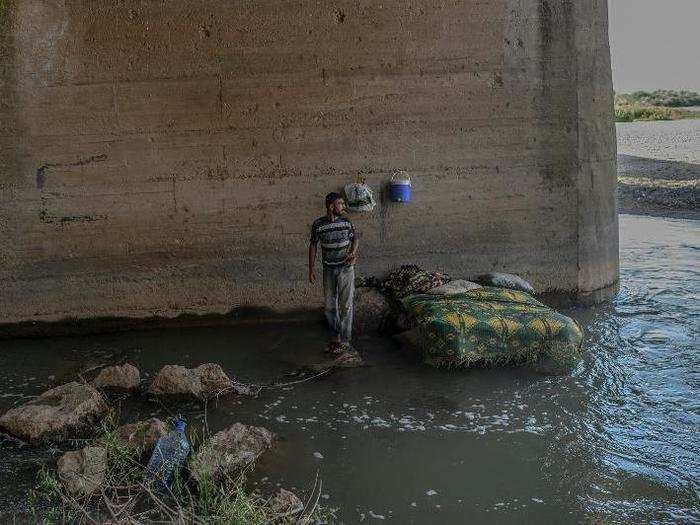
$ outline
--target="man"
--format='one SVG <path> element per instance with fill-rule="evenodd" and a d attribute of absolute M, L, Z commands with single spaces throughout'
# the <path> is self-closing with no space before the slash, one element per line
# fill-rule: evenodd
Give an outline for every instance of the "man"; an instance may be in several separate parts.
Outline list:
<path fill-rule="evenodd" d="M 350 344 L 353 318 L 354 266 L 357 259 L 358 242 L 351 220 L 341 216 L 345 208 L 344 200 L 340 194 L 333 192 L 325 197 L 326 215 L 316 220 L 312 225 L 309 249 L 309 281 L 314 284 L 317 278 L 314 269 L 318 243 L 321 242 L 323 271 L 323 283 L 325 302 L 325 313 L 328 324 L 334 336 L 328 346 L 327 351 L 337 354 L 353 349 Z"/>

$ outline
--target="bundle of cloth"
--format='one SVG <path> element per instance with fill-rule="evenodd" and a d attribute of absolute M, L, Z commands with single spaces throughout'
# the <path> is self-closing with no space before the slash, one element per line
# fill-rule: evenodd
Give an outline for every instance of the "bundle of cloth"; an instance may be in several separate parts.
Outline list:
<path fill-rule="evenodd" d="M 404 265 L 391 272 L 378 284 L 377 288 L 386 295 L 396 300 L 400 300 L 411 294 L 420 293 L 425 293 L 432 289 L 443 285 L 451 280 L 450 276 L 444 273 L 438 272 L 428 272 L 416 265 Z"/>
<path fill-rule="evenodd" d="M 477 279 L 485 285 L 469 281 L 453 280 L 445 273 L 426 271 L 415 265 L 405 265 L 391 272 L 382 280 L 367 280 L 360 285 L 375 287 L 387 296 L 396 309 L 404 331 L 399 337 L 405 345 L 417 348 L 428 364 L 439 367 L 468 367 L 491 365 L 529 365 L 541 371 L 560 374 L 569 370 L 579 361 L 583 333 L 575 321 L 540 302 L 531 295 L 532 287 L 519 277 L 507 274 L 488 274 Z"/>

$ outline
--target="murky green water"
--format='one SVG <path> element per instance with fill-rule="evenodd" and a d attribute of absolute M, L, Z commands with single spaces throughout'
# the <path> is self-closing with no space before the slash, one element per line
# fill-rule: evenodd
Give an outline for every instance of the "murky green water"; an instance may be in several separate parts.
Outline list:
<path fill-rule="evenodd" d="M 320 380 L 265 391 L 256 400 L 225 399 L 208 409 L 208 425 L 215 431 L 236 421 L 266 426 L 280 435 L 279 446 L 258 464 L 256 483 L 271 489 L 279 485 L 303 491 L 311 486 L 317 470 L 324 483 L 322 503 L 339 508 L 339 517 L 348 523 L 388 520 L 400 523 L 659 523 L 700 522 L 700 424 L 699 281 L 700 226 L 697 222 L 621 215 L 621 290 L 611 305 L 568 311 L 587 328 L 584 362 L 568 377 L 546 377 L 513 368 L 446 372 L 423 367 L 389 340 L 373 339 L 356 342 L 370 366 L 335 374 Z M 94 363 L 128 360 L 150 374 L 168 362 L 192 365 L 214 360 L 241 380 L 264 384 L 306 362 L 317 360 L 325 335 L 321 325 L 277 325 L 179 329 L 77 338 L 0 341 L 0 411 L 55 384 L 73 379 L 78 371 Z M 54 459 L 61 451 L 23 447 L 0 437 L 0 518 L 6 519 L 22 509 L 36 464 Z M 182 411 L 201 422 L 201 408 L 167 406 L 143 399 L 121 402 L 124 420 Z"/>

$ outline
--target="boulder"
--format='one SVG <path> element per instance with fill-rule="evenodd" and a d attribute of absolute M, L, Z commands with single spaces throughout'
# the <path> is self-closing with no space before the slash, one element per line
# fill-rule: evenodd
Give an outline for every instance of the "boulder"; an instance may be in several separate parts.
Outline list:
<path fill-rule="evenodd" d="M 11 409 L 0 418 L 0 428 L 9 433 L 33 444 L 45 442 L 59 442 L 74 438 L 84 438 L 93 433 L 95 426 L 107 413 L 109 409 L 100 392 L 89 385 L 76 382 L 72 382 L 54 388 L 45 392 L 33 400 Z"/>
<path fill-rule="evenodd" d="M 217 394 L 224 390 L 230 389 L 233 387 L 233 383 L 231 379 L 224 371 L 220 365 L 212 363 L 208 363 L 199 366 L 193 369 L 195 373 L 199 378 L 202 385 L 203 392 L 208 395 L 211 394 L 212 396 Z"/>
<path fill-rule="evenodd" d="M 355 368 L 366 365 L 365 363 L 357 350 L 348 350 L 331 359 L 327 359 L 318 363 L 314 363 L 305 367 L 304 368 L 314 373 L 317 373 L 340 368 Z"/>
<path fill-rule="evenodd" d="M 365 364 L 360 355 L 356 350 L 350 350 L 342 353 L 333 359 L 329 359 L 316 363 L 314 363 L 305 367 L 315 373 L 322 372 L 329 369 L 352 368 L 363 366 Z"/>
<path fill-rule="evenodd" d="M 280 489 L 278 493 L 270 500 L 271 509 L 275 514 L 273 523 L 281 524 L 288 523 L 302 524 L 311 522 L 307 519 L 303 518 L 299 520 L 304 509 L 304 503 L 297 495 L 292 492 L 285 489 Z"/>
<path fill-rule="evenodd" d="M 145 455 L 151 452 L 160 438 L 169 432 L 169 426 L 158 418 L 151 418 L 146 420 L 128 424 L 122 425 L 113 432 L 114 437 L 129 448 L 136 451 L 142 455 Z"/>
<path fill-rule="evenodd" d="M 130 364 L 125 364 L 120 366 L 110 366 L 102 369 L 97 377 L 91 383 L 94 387 L 103 388 L 120 389 L 130 391 L 134 391 L 138 389 L 140 382 L 140 373 L 137 367 Z"/>
<path fill-rule="evenodd" d="M 264 452 L 271 447 L 275 435 L 265 428 L 245 425 L 240 423 L 235 423 L 228 428 L 215 434 L 211 439 L 203 444 L 194 456 L 190 464 L 190 470 L 194 478 L 198 480 L 208 479 L 220 479 L 226 476 L 235 477 L 241 474 L 244 469 L 255 461 Z"/>
<path fill-rule="evenodd" d="M 69 494 L 75 497 L 81 497 L 90 495 L 98 491 L 104 485 L 107 467 L 107 450 L 102 447 L 89 446 L 77 451 L 71 451 L 64 454 L 58 459 L 57 470 L 59 479 Z"/>
<path fill-rule="evenodd" d="M 391 309 L 389 303 L 384 295 L 374 288 L 357 288 L 354 297 L 354 310 L 353 333 L 358 336 L 377 334 L 383 329 L 391 313 Z"/>
<path fill-rule="evenodd" d="M 331 363 L 332 366 L 336 368 L 353 368 L 363 366 L 364 362 L 361 357 L 359 353 L 355 350 L 351 350 L 342 353 L 335 358 Z"/>
<path fill-rule="evenodd" d="M 177 365 L 166 365 L 159 372 L 148 389 L 149 393 L 160 395 L 183 395 L 192 396 L 203 400 L 211 398 L 228 391 L 233 391 L 233 383 L 229 377 L 218 364 L 209 363 L 190 369 Z"/>

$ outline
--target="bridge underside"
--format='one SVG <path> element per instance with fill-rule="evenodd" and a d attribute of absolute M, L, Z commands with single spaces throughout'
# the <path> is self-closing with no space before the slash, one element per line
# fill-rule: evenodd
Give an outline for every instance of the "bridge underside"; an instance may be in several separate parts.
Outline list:
<path fill-rule="evenodd" d="M 363 175 L 381 198 L 374 212 L 352 216 L 361 237 L 359 274 L 376 274 L 398 264 L 415 263 L 462 277 L 493 270 L 520 274 L 542 291 L 561 291 L 585 297 L 608 289 L 618 281 L 615 151 L 606 1 L 541 0 L 368 2 L 315 2 L 194 0 L 186 2 L 87 0 L 5 0 L 0 18 L 0 323 L 106 316 L 142 317 L 225 312 L 242 305 L 271 306 L 280 310 L 319 304 L 320 291 L 306 282 L 306 250 L 310 223 L 322 213 L 322 196 Z M 403 205 L 386 202 L 382 188 L 395 167 L 412 175 L 414 201 Z"/>

